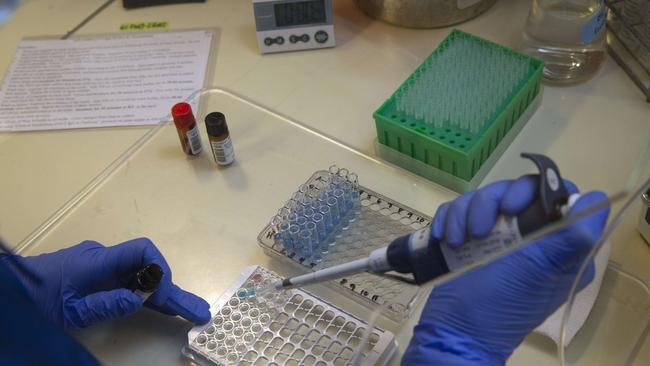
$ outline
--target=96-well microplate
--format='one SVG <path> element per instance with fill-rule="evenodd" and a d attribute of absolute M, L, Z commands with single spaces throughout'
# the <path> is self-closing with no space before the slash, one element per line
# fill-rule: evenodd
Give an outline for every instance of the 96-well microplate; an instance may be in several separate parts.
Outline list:
<path fill-rule="evenodd" d="M 184 349 L 184 354 L 194 360 L 205 365 L 214 364 L 218 365 L 319 366 L 333 365 L 337 366 L 350 365 L 355 351 L 360 347 L 364 348 L 361 364 L 385 365 L 396 349 L 393 333 L 379 329 L 373 329 L 367 344 L 360 345 L 367 327 L 365 322 L 302 290 L 296 289 L 258 295 L 258 290 L 268 285 L 272 279 L 279 279 L 277 275 L 259 266 L 253 266 L 246 269 L 233 284 L 211 307 L 212 320 L 207 324 L 195 327 L 188 333 L 188 345 Z"/>
<path fill-rule="evenodd" d="M 283 245 L 275 240 L 276 231 L 270 223 L 258 236 L 259 243 L 266 253 L 297 264 L 304 270 L 316 270 L 368 256 L 375 249 L 387 246 L 392 240 L 430 225 L 431 218 L 364 187 L 359 185 L 360 213 L 347 229 L 340 231 L 335 243 L 323 257 L 321 262 L 314 263 L 294 255 L 287 255 Z M 383 314 L 398 322 L 408 318 L 420 297 L 420 288 L 389 278 L 367 273 L 363 273 L 332 281 L 327 285 L 367 306 L 381 305 Z M 309 186 L 317 185 L 318 181 L 330 173 L 318 170 L 305 184 Z"/>

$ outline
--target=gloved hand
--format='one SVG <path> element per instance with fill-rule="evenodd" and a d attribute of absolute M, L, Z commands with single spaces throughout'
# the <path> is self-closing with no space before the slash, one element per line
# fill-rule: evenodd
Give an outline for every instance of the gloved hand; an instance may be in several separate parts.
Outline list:
<path fill-rule="evenodd" d="M 66 328 L 84 328 L 96 322 L 108 320 L 131 314 L 141 308 L 143 304 L 139 296 L 125 288 L 135 272 L 147 264 L 154 263 L 159 265 L 164 272 L 159 287 L 145 302 L 146 306 L 163 313 L 171 315 L 179 315 L 191 322 L 201 324 L 210 320 L 209 304 L 203 299 L 183 290 L 172 283 L 171 270 L 162 255 L 148 238 L 140 238 L 110 247 L 105 247 L 99 243 L 91 241 L 85 241 L 73 247 L 42 255 L 18 258 L 28 270 L 41 279 L 41 284 L 36 283 L 20 273 L 16 272 L 42 314 L 55 323 Z"/>
<path fill-rule="evenodd" d="M 545 237 L 518 251 L 438 287 L 432 291 L 402 362 L 406 365 L 503 365 L 525 336 L 540 324 L 565 301 L 581 264 L 601 234 L 606 223 L 609 209 L 603 209 L 554 234 Z M 458 246 L 471 238 L 482 238 L 488 235 L 500 214 L 513 216 L 523 211 L 536 198 L 538 179 L 534 176 L 526 176 L 514 181 L 496 182 L 476 191 L 467 193 L 439 207 L 431 226 L 431 235 L 439 241 L 446 241 L 451 246 Z M 602 192 L 590 192 L 581 196 L 570 211 L 569 216 L 607 198 Z M 592 265 L 583 282 L 583 286 L 590 282 L 594 274 Z M 570 182 L 564 181 L 570 193 L 577 193 L 577 188 Z"/>

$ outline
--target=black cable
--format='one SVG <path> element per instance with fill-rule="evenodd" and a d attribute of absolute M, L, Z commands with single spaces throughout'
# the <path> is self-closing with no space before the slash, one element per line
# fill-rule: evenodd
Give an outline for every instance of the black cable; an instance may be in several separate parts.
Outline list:
<path fill-rule="evenodd" d="M 108 0 L 103 4 L 87 17 L 71 30 L 69 31 L 63 36 L 60 38 L 63 40 L 67 39 L 100 13 L 115 1 L 116 0 Z"/>

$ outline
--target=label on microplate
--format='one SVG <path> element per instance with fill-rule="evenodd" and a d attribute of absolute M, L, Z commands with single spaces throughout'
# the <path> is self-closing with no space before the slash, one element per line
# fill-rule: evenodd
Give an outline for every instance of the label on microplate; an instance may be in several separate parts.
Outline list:
<path fill-rule="evenodd" d="M 516 217 L 509 217 L 507 218 L 502 216 L 497 221 L 491 233 L 487 238 L 469 243 L 456 248 L 451 248 L 443 242 L 440 247 L 448 267 L 452 271 L 456 270 L 475 263 L 486 256 L 507 249 L 514 243 L 521 240 Z"/>
<path fill-rule="evenodd" d="M 604 28 L 606 21 L 605 9 L 604 0 L 602 0 L 600 6 L 600 10 L 593 15 L 583 26 L 581 30 L 581 37 L 583 45 L 590 44 L 601 32 Z"/>

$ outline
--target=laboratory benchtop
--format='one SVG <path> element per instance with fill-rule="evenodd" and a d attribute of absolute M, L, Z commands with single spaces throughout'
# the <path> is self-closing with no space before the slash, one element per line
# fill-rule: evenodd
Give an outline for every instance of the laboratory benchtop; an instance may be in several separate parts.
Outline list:
<path fill-rule="evenodd" d="M 448 33 L 450 28 L 423 30 L 401 28 L 371 19 L 358 10 L 352 0 L 334 2 L 336 48 L 261 56 L 258 51 L 251 2 L 239 0 L 210 0 L 202 4 L 171 5 L 131 10 L 124 10 L 120 1 L 114 1 L 75 32 L 76 36 L 118 32 L 122 22 L 168 21 L 171 29 L 218 28 L 216 59 L 210 86 L 226 89 L 302 123 L 342 146 L 372 157 L 375 131 L 372 113 Z M 650 132 L 650 106 L 634 84 L 612 59 L 608 58 L 604 66 L 594 78 L 580 85 L 565 87 L 544 86 L 542 105 L 488 175 L 484 182 L 508 178 L 528 168 L 518 155 L 525 150 L 552 156 L 566 176 L 584 190 L 597 189 L 612 193 L 622 188 Z M 44 222 L 54 222 L 65 206 L 77 204 L 72 199 L 109 166 L 116 163 L 151 127 L 116 128 L 0 134 L 0 164 L 3 174 L 0 184 L 0 232 L 5 240 L 23 249 L 22 254 L 32 254 L 72 245 L 76 242 L 45 242 L 22 248 L 21 244 L 37 242 Z M 170 319 L 145 311 L 131 317 L 132 321 L 112 322 L 75 334 L 106 364 L 163 364 L 186 363 L 178 353 L 190 326 L 177 319 Z M 25 37 L 64 35 L 106 2 L 102 0 L 27 0 L 11 20 L 0 27 L 0 41 L 4 51 L 0 56 L 0 74 L 7 71 L 18 43 Z M 168 256 L 179 284 L 209 299 L 217 296 L 246 265 L 261 263 L 265 257 L 255 242 L 246 242 L 224 252 L 222 278 L 196 278 L 187 269 L 196 253 L 161 247 L 162 252 Z M 512 0 L 501 0 L 486 13 L 456 27 L 511 47 L 517 47 L 531 2 Z M 639 206 L 614 234 L 611 260 L 646 281 L 650 281 L 650 249 L 635 229 Z M 540 337 L 530 336 L 511 358 L 509 365 L 554 364 L 554 346 Z M 416 316 L 394 329 L 403 351 L 416 320 Z M 440 202 L 453 198 L 452 193 L 441 189 L 434 200 Z M 306 177 L 289 177 L 279 166 L 276 174 L 285 174 L 289 183 Z M 70 240 L 92 239 L 69 233 Z M 427 213 L 433 214 L 437 205 L 432 204 Z M 253 234 L 240 232 L 240 238 Z M 271 213 L 275 207 L 264 207 Z"/>

